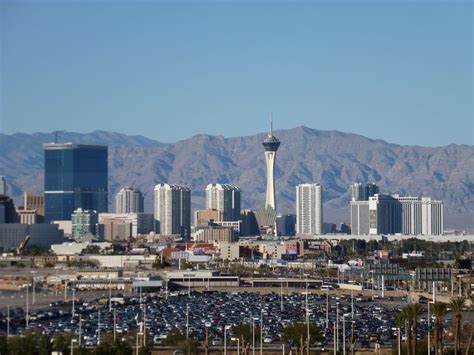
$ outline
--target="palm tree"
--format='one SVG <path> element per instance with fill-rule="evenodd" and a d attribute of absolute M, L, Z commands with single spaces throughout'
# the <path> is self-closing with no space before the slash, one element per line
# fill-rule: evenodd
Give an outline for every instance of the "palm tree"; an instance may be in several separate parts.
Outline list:
<path fill-rule="evenodd" d="M 401 353 L 401 329 L 405 321 L 403 313 L 398 313 L 396 316 L 395 320 L 397 328 L 397 337 L 398 355 L 402 354 Z"/>
<path fill-rule="evenodd" d="M 469 355 L 470 353 L 471 344 L 474 336 L 474 325 L 471 324 L 470 329 L 470 333 L 467 344 L 466 345 L 465 355 Z M 472 295 L 470 296 L 471 306 L 471 311 L 474 307 L 474 295 Z"/>
<path fill-rule="evenodd" d="M 443 319 L 446 314 L 447 305 L 439 302 L 435 302 L 432 306 L 432 313 L 435 318 L 434 327 L 433 341 L 436 355 L 443 353 L 442 334 L 443 336 L 443 324 L 442 326 Z"/>
<path fill-rule="evenodd" d="M 412 326 L 413 328 L 412 349 L 412 353 L 416 355 L 417 339 L 417 325 L 418 317 L 422 314 L 423 310 L 421 305 L 418 303 L 413 303 L 409 305 L 410 313 L 413 322 Z"/>
<path fill-rule="evenodd" d="M 455 355 L 457 355 L 460 350 L 461 346 L 460 347 L 461 329 L 461 324 L 462 314 L 461 316 L 462 309 L 464 305 L 465 300 L 461 297 L 456 297 L 458 298 L 453 298 L 450 303 L 450 307 L 451 307 L 454 313 L 456 318 L 455 335 Z"/>
<path fill-rule="evenodd" d="M 412 340 L 411 333 L 411 318 L 412 320 L 411 314 L 410 305 L 408 305 L 401 309 L 401 314 L 405 322 L 405 333 L 406 339 L 405 341 L 408 355 L 411 355 L 411 338 Z"/>

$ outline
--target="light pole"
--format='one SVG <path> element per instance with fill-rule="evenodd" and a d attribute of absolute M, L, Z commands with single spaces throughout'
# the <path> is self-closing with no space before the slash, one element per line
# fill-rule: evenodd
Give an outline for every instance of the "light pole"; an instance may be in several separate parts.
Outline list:
<path fill-rule="evenodd" d="M 229 325 L 225 325 L 224 328 L 224 355 L 228 354 L 226 353 L 227 349 L 227 330 L 231 328 L 230 327 Z"/>
<path fill-rule="evenodd" d="M 27 283 L 26 290 L 26 312 L 25 316 L 26 326 L 27 328 L 29 325 L 29 286 Z"/>
<path fill-rule="evenodd" d="M 79 318 L 79 342 L 78 340 L 79 346 L 81 346 L 82 332 L 82 317 L 80 313 Z"/>
<path fill-rule="evenodd" d="M 336 337 L 337 349 L 339 352 L 339 302 L 337 302 L 336 305 Z"/>
<path fill-rule="evenodd" d="M 354 303 L 353 290 L 351 290 L 351 318 L 353 321 L 354 317 Z"/>
<path fill-rule="evenodd" d="M 237 338 L 233 338 L 235 337 L 231 338 L 232 341 L 237 341 L 237 355 L 241 354 L 240 353 L 240 340 L 237 336 Z"/>
<path fill-rule="evenodd" d="M 434 303 L 435 302 L 428 302 L 428 310 L 427 308 L 428 316 L 428 336 L 427 343 L 428 351 L 428 355 L 431 355 L 431 349 L 430 336 L 431 326 L 430 309 L 430 305 Z M 400 350 L 400 347 L 399 348 Z"/>
<path fill-rule="evenodd" d="M 7 339 L 9 338 L 10 334 L 10 307 L 11 306 L 7 305 Z"/>
<path fill-rule="evenodd" d="M 73 280 L 72 285 L 72 313 L 71 311 L 72 315 L 72 318 L 74 318 L 75 314 L 75 285 Z"/>
<path fill-rule="evenodd" d="M 112 288 L 110 275 L 109 277 L 109 311 L 110 313 L 112 309 L 111 290 Z"/>
<path fill-rule="evenodd" d="M 70 354 L 73 355 L 74 343 L 78 342 L 77 341 L 77 340 L 72 338 L 71 340 L 70 349 Z"/>
<path fill-rule="evenodd" d="M 280 278 L 281 282 L 280 295 L 280 304 L 281 312 L 283 312 L 283 278 Z"/>
<path fill-rule="evenodd" d="M 188 339 L 189 335 L 189 304 L 186 304 L 186 339 Z"/>
<path fill-rule="evenodd" d="M 98 318 L 97 333 L 98 334 L 97 337 L 97 344 L 100 345 L 100 310 L 98 310 Z"/>
<path fill-rule="evenodd" d="M 35 305 L 35 278 L 34 273 L 35 275 L 36 271 L 31 271 L 32 275 L 32 279 L 33 291 L 32 304 Z"/>
<path fill-rule="evenodd" d="M 113 330 L 114 344 L 116 341 L 116 308 L 114 308 L 113 311 L 113 322 L 114 332 Z"/>
<path fill-rule="evenodd" d="M 260 355 L 263 355 L 263 309 L 261 309 L 260 327 Z"/>
<path fill-rule="evenodd" d="M 329 291 L 330 290 L 326 289 L 326 329 L 330 328 L 329 327 Z"/>
<path fill-rule="evenodd" d="M 345 323 L 345 314 L 343 314 L 343 355 L 346 355 L 346 340 Z"/>
<path fill-rule="evenodd" d="M 255 322 L 253 316 L 252 317 L 252 339 L 253 337 L 252 342 L 252 354 L 255 355 Z"/>

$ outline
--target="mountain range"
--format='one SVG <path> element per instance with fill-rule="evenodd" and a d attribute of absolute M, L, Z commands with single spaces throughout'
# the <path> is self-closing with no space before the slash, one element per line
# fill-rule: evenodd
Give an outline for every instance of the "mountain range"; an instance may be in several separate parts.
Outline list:
<path fill-rule="evenodd" d="M 474 228 L 474 145 L 451 145 L 440 147 L 403 146 L 340 131 L 323 131 L 302 126 L 274 132 L 281 142 L 276 161 L 276 174 L 277 208 L 279 213 L 295 213 L 295 185 L 306 182 L 317 182 L 323 185 L 324 217 L 325 222 L 349 222 L 350 185 L 355 182 L 374 182 L 379 185 L 381 193 L 398 193 L 402 195 L 425 196 L 443 200 L 445 204 L 445 228 Z M 204 208 L 205 190 L 207 183 L 228 183 L 240 186 L 242 190 L 242 207 L 257 209 L 263 204 L 265 196 L 265 169 L 262 142 L 266 134 L 230 138 L 201 134 L 173 143 L 163 143 L 149 138 L 102 131 L 95 131 L 87 134 L 66 132 L 59 135 L 59 141 L 87 144 L 101 144 L 109 146 L 109 200 L 111 209 L 114 194 L 123 186 L 139 187 L 145 196 L 145 209 L 151 212 L 153 208 L 153 186 L 162 182 L 185 184 L 191 187 L 193 208 Z M 0 134 L 0 175 L 6 176 L 10 195 L 18 205 L 22 204 L 21 192 L 26 191 L 42 193 L 44 158 L 42 144 L 54 142 L 54 136 L 50 133 L 17 134 Z"/>

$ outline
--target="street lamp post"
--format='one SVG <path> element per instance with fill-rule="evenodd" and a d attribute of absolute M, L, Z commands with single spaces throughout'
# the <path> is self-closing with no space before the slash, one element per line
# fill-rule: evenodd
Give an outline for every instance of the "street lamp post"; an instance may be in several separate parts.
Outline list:
<path fill-rule="evenodd" d="M 7 305 L 7 339 L 9 338 L 10 334 L 10 307 L 11 306 Z"/>
<path fill-rule="evenodd" d="M 326 329 L 330 328 L 329 327 L 329 291 L 330 290 L 326 289 Z"/>
<path fill-rule="evenodd" d="M 343 355 L 346 355 L 346 339 L 345 322 L 345 314 L 343 314 Z"/>
<path fill-rule="evenodd" d="M 29 325 L 29 286 L 27 283 L 26 290 L 26 312 L 25 316 L 26 326 L 27 328 Z"/>
<path fill-rule="evenodd" d="M 35 276 L 34 276 L 36 272 L 37 271 L 31 271 L 32 275 L 32 279 L 33 291 L 32 304 L 35 305 Z"/>
<path fill-rule="evenodd" d="M 98 312 L 98 319 L 97 334 L 97 344 L 100 345 L 100 309 Z"/>
<path fill-rule="evenodd" d="M 261 309 L 260 326 L 260 355 L 263 355 L 263 309 Z"/>
<path fill-rule="evenodd" d="M 186 339 L 188 339 L 189 335 L 189 304 L 186 304 Z"/>
<path fill-rule="evenodd" d="M 280 304 L 281 312 L 283 312 L 283 278 L 279 279 L 281 280 L 280 297 Z"/>
<path fill-rule="evenodd" d="M 72 315 L 72 318 L 74 318 L 75 314 L 75 285 L 73 280 L 72 285 L 72 313 L 71 311 Z"/>
<path fill-rule="evenodd" d="M 336 337 L 337 349 L 339 352 L 339 302 L 337 302 L 336 305 Z"/>
<path fill-rule="evenodd" d="M 74 345 L 75 342 L 76 344 L 77 340 L 72 338 L 71 340 L 70 349 L 70 354 L 73 355 Z"/>
<path fill-rule="evenodd" d="M 255 355 L 255 322 L 253 316 L 252 317 L 252 339 L 253 337 L 252 342 L 252 354 Z"/>
<path fill-rule="evenodd" d="M 113 330 L 114 344 L 116 341 L 116 308 L 114 308 L 113 311 L 113 322 L 114 332 Z"/>
<path fill-rule="evenodd" d="M 79 346 L 81 346 L 82 332 L 82 317 L 80 313 L 79 318 L 79 342 L 78 340 Z"/>
<path fill-rule="evenodd" d="M 228 354 L 227 353 L 227 330 L 230 329 L 230 325 L 225 325 L 224 328 L 224 355 Z"/>
<path fill-rule="evenodd" d="M 232 337 L 231 339 L 232 341 L 236 341 L 237 343 L 237 355 L 241 354 L 240 353 L 240 340 L 237 336 L 237 338 Z"/>
<path fill-rule="evenodd" d="M 428 351 L 428 355 L 431 355 L 431 339 L 430 341 L 431 334 L 430 336 L 431 329 L 431 325 L 430 308 L 430 304 L 432 304 L 435 302 L 428 302 L 428 310 L 427 308 L 428 316 L 428 336 L 427 343 Z"/>

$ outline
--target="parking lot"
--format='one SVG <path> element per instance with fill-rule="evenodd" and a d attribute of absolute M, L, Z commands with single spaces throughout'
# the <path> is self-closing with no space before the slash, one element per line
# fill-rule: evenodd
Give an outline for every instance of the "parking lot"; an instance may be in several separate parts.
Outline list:
<path fill-rule="evenodd" d="M 73 316 L 72 302 L 56 301 L 44 308 L 33 310 L 30 314 L 28 330 L 52 334 L 59 332 L 71 332 L 81 336 L 81 341 L 87 346 L 96 346 L 99 337 L 114 330 L 114 308 L 116 317 L 116 333 L 118 337 L 128 337 L 139 328 L 139 324 L 145 320 L 147 334 L 157 347 L 170 331 L 178 327 L 184 335 L 188 331 L 191 336 L 203 342 L 207 330 L 210 344 L 215 346 L 223 344 L 224 328 L 228 326 L 227 336 L 228 342 L 233 335 L 231 327 L 242 323 L 253 324 L 258 328 L 263 318 L 263 344 L 280 344 L 283 340 L 283 328 L 293 321 L 305 321 L 306 317 L 305 307 L 307 302 L 310 321 L 318 325 L 324 336 L 324 340 L 319 347 L 333 348 L 334 323 L 339 318 L 338 334 L 337 340 L 341 348 L 343 343 L 343 323 L 345 323 L 346 340 L 348 345 L 352 330 L 351 324 L 354 323 L 354 338 L 358 348 L 374 348 L 376 341 L 383 347 L 396 346 L 395 316 L 407 302 L 399 298 L 376 300 L 364 296 L 354 295 L 354 308 L 351 296 L 326 295 L 295 293 L 283 296 L 278 293 L 261 294 L 249 292 L 237 293 L 227 293 L 215 291 L 203 292 L 173 291 L 166 296 L 161 294 L 127 296 L 110 306 L 107 294 L 92 301 L 75 300 Z M 19 334 L 25 331 L 26 327 L 24 308 L 12 308 L 10 312 L 10 334 Z M 421 315 L 418 327 L 420 339 L 427 333 L 427 316 Z M 2 320 L 0 332 L 5 333 L 7 328 L 7 317 L 5 311 L 0 316 Z M 452 318 L 449 313 L 444 322 L 447 328 Z M 329 306 L 326 312 L 326 302 Z"/>

